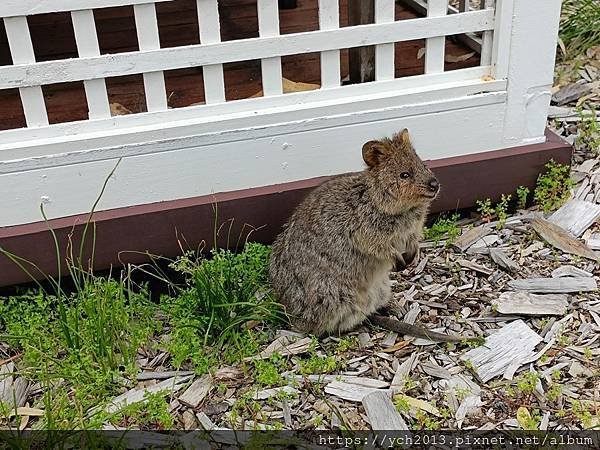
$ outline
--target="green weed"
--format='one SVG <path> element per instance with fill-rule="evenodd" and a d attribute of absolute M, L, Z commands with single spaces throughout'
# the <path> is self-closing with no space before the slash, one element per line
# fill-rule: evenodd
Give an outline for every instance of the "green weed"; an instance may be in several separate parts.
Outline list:
<path fill-rule="evenodd" d="M 566 47 L 568 52 L 572 54 L 582 53 L 593 46 L 600 45 L 600 3 L 596 0 L 564 0 L 562 6 L 562 10 L 560 26 L 560 36 Z"/>
<path fill-rule="evenodd" d="M 502 229 L 505 223 L 508 216 L 508 211 L 509 203 L 513 195 L 507 194 L 509 195 L 502 194 L 500 202 L 496 205 L 495 210 L 495 214 L 498 220 L 497 229 Z"/>
<path fill-rule="evenodd" d="M 189 254 L 178 259 L 170 266 L 185 275 L 187 279 L 186 285 L 176 297 L 162 296 L 161 306 L 170 317 L 171 335 L 168 350 L 172 353 L 177 367 L 187 360 L 192 361 L 200 372 L 206 371 L 211 364 L 211 357 L 215 358 L 217 350 L 224 350 L 226 359 L 243 357 L 255 352 L 264 339 L 263 334 L 248 327 L 251 323 L 277 323 L 282 321 L 284 317 L 280 307 L 267 289 L 268 277 L 268 261 L 270 248 L 261 244 L 247 243 L 243 251 L 237 254 L 228 250 L 214 250 L 210 259 L 198 258 Z"/>
<path fill-rule="evenodd" d="M 537 183 L 534 193 L 534 201 L 543 211 L 547 213 L 560 207 L 570 196 L 570 189 L 574 187 L 574 183 L 570 178 L 570 167 L 566 165 L 561 165 L 552 160 L 545 165 L 546 172 L 538 176 Z"/>
<path fill-rule="evenodd" d="M 578 112 L 581 119 L 578 128 L 578 136 L 575 142 L 578 147 L 586 147 L 590 149 L 593 154 L 597 156 L 600 152 L 600 122 L 598 122 L 598 116 L 596 111 L 592 108 L 588 113 L 584 113 L 583 108 L 579 108 Z"/>
<path fill-rule="evenodd" d="M 495 213 L 495 209 L 493 208 L 491 199 L 488 198 L 484 200 L 476 200 L 477 211 L 485 222 L 490 222 L 493 218 Z"/>
<path fill-rule="evenodd" d="M 517 189 L 516 193 L 517 197 L 517 207 L 520 209 L 525 209 L 527 205 L 528 195 L 529 197 L 530 189 L 528 188 L 523 186 L 519 186 Z"/>
<path fill-rule="evenodd" d="M 173 429 L 174 424 L 174 420 L 169 411 L 169 403 L 165 398 L 164 394 L 160 393 L 151 393 L 145 395 L 145 402 L 134 403 L 123 408 L 119 412 L 109 419 L 111 423 L 123 427 L 127 427 L 134 425 L 147 429 Z"/>
<path fill-rule="evenodd" d="M 438 217 L 431 227 L 424 227 L 424 237 L 428 240 L 433 240 L 437 244 L 444 238 L 448 244 L 452 243 L 461 233 L 461 229 L 458 227 L 457 223 L 461 216 L 455 212 L 452 216 L 448 217 L 444 215 Z"/>
<path fill-rule="evenodd" d="M 279 385 L 283 382 L 283 378 L 281 375 L 287 368 L 287 362 L 280 354 L 274 353 L 269 359 L 263 360 L 258 360 L 254 361 L 255 376 L 256 382 L 262 386 L 275 386 Z"/>
<path fill-rule="evenodd" d="M 525 395 L 532 395 L 535 390 L 537 383 L 540 378 L 538 373 L 534 372 L 525 372 L 516 380 L 516 384 L 518 392 Z"/>

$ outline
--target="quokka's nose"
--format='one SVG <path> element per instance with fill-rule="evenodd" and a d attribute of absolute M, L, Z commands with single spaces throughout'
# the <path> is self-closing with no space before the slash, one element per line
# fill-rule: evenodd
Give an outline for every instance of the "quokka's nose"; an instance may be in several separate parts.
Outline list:
<path fill-rule="evenodd" d="M 428 186 L 430 191 L 434 192 L 438 192 L 440 186 L 438 180 L 434 178 L 433 178 L 429 180 Z"/>

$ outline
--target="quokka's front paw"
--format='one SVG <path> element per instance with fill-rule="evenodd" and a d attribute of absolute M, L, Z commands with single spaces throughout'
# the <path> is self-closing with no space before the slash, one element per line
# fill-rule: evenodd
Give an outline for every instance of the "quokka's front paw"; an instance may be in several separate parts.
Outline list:
<path fill-rule="evenodd" d="M 418 243 L 409 245 L 405 252 L 396 256 L 396 271 L 401 271 L 408 267 L 417 257 L 419 253 L 419 248 Z"/>

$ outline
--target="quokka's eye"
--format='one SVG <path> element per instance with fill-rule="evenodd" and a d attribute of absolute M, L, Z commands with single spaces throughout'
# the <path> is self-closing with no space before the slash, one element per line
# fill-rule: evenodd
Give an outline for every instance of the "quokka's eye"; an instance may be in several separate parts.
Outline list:
<path fill-rule="evenodd" d="M 411 177 L 411 174 L 408 172 L 402 172 L 400 175 L 401 178 L 403 179 L 407 179 Z"/>

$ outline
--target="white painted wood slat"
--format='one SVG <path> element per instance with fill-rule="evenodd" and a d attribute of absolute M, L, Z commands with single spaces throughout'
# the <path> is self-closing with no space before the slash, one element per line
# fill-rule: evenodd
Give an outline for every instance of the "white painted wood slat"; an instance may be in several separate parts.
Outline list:
<path fill-rule="evenodd" d="M 140 51 L 144 51 L 160 49 L 160 41 L 156 13 L 156 9 L 154 3 L 144 3 L 146 4 L 135 5 L 134 8 L 136 27 Z M 167 109 L 167 101 L 164 75 L 162 71 L 143 72 L 146 101 L 148 111 L 158 111 Z"/>
<path fill-rule="evenodd" d="M 0 17 L 11 17 L 41 14 L 59 12 L 84 10 L 124 6 L 153 2 L 155 3 L 169 1 L 173 0 L 2 0 L 0 3 Z"/>
<path fill-rule="evenodd" d="M 440 93 L 438 86 L 452 86 L 453 95 L 459 97 L 471 95 L 475 92 L 495 93 L 506 90 L 506 81 L 481 81 L 482 76 L 489 74 L 491 66 L 461 69 L 437 74 L 409 76 L 383 82 L 358 84 L 334 88 L 299 92 L 283 96 L 260 98 L 209 105 L 194 106 L 144 114 L 134 114 L 99 121 L 73 122 L 62 123 L 40 129 L 21 129 L 5 130 L 0 132 L 0 154 L 4 156 L 7 152 L 26 147 L 31 150 L 33 145 L 30 141 L 43 141 L 46 147 L 48 138 L 54 140 L 63 136 L 78 136 L 88 134 L 98 134 L 107 129 L 114 130 L 151 126 L 168 122 L 177 122 L 193 120 L 213 121 L 232 114 L 236 115 L 253 113 L 260 109 L 264 115 L 270 110 L 306 109 L 314 104 L 335 105 L 336 108 L 353 101 L 356 106 L 363 99 L 381 99 L 399 95 L 409 95 L 416 92 L 423 98 L 432 93 L 439 99 L 447 95 Z M 11 153 L 9 159 L 20 159 L 23 154 Z M 374 105 L 370 104 L 365 109 L 375 109 Z M 332 106 L 328 106 L 331 114 L 335 113 Z"/>
<path fill-rule="evenodd" d="M 220 27 L 220 23 L 217 0 L 197 0 L 197 8 L 200 37 L 200 41 L 202 45 L 221 42 Z M 210 104 L 225 102 L 225 92 L 223 66 L 221 63 L 203 66 L 203 78 L 206 104 Z"/>
<path fill-rule="evenodd" d="M 493 33 L 492 29 L 487 31 L 483 31 L 482 36 L 481 59 L 481 65 L 487 65 L 491 64 L 492 60 L 493 42 Z M 495 5 L 495 0 L 481 0 L 481 9 L 493 9 Z"/>
<path fill-rule="evenodd" d="M 78 52 L 80 57 L 100 56 L 100 52 L 93 12 L 92 10 L 81 10 L 79 11 L 72 11 L 71 15 Z M 84 84 L 90 119 L 101 119 L 110 117 L 111 115 L 105 79 L 84 80 Z"/>
<path fill-rule="evenodd" d="M 35 63 L 35 56 L 27 19 L 26 17 L 11 17 L 4 19 L 5 28 L 11 53 L 13 64 L 22 64 Z M 42 89 L 40 85 L 35 85 L 28 87 L 21 87 L 19 90 L 26 121 L 28 127 L 38 127 L 48 125 L 48 117 Z"/>
<path fill-rule="evenodd" d="M 0 146 L 0 157 L 6 161 L 0 163 L 0 174 L 49 166 L 138 155 L 144 153 L 171 151 L 196 145 L 185 137 L 201 132 L 203 136 L 203 145 L 242 139 L 250 140 L 270 133 L 281 136 L 295 133 L 300 128 L 304 131 L 362 123 L 374 123 L 392 118 L 415 117 L 494 104 L 501 105 L 506 98 L 505 81 L 485 82 L 475 79 L 468 83 L 463 82 L 447 83 L 422 89 L 393 90 L 393 85 L 404 85 L 408 77 L 389 81 L 291 94 L 280 96 L 178 109 L 160 112 L 125 116 L 99 121 L 60 124 L 33 130 L 28 137 L 24 129 L 1 132 L 2 141 L 7 143 Z M 452 71 L 444 74 L 424 75 L 428 77 L 454 74 L 459 71 Z M 350 95 L 340 98 L 341 90 L 352 91 Z M 493 92 L 480 94 L 486 87 L 493 88 Z M 360 95 L 378 91 L 384 95 Z M 55 155 L 52 160 L 37 157 Z M 143 147 L 136 146 L 140 142 L 149 143 Z M 373 86 L 379 89 L 359 89 Z"/>
<path fill-rule="evenodd" d="M 445 40 L 445 35 L 439 35 L 438 37 L 430 38 L 426 40 L 425 67 L 425 74 L 444 72 Z M 448 7 L 448 0 L 428 0 L 427 9 L 428 7 L 428 17 L 446 16 Z"/>
<path fill-rule="evenodd" d="M 263 94 L 265 96 L 279 95 L 283 93 L 281 59 L 281 57 L 277 56 L 276 57 L 264 58 L 261 59 Z M 259 37 L 274 37 L 279 35 L 279 13 L 277 0 L 257 0 L 259 32 Z M 260 39 L 257 45 L 261 46 Z"/>
<path fill-rule="evenodd" d="M 508 76 L 509 56 L 512 39 L 507 39 L 506 36 L 512 36 L 512 28 L 514 9 L 514 0 L 502 0 L 496 4 L 495 13 L 495 22 L 493 34 L 492 55 L 492 76 L 497 79 L 503 79 Z"/>
<path fill-rule="evenodd" d="M 494 11 L 484 10 L 446 16 L 403 20 L 391 23 L 362 25 L 358 27 L 345 27 L 339 29 L 307 32 L 278 36 L 238 40 L 205 45 L 194 45 L 137 52 L 124 53 L 69 60 L 62 60 L 11 66 L 0 66 L 0 89 L 33 86 L 54 83 L 121 76 L 153 71 L 170 70 L 296 54 L 326 51 L 344 48 L 381 44 L 492 29 L 494 22 Z"/>
<path fill-rule="evenodd" d="M 321 52 L 320 60 L 321 74 L 321 88 L 328 88 L 340 86 L 341 81 L 340 58 L 340 50 L 330 50 Z M 319 0 L 319 26 L 320 30 L 330 30 L 339 28 L 339 0 Z"/>
<path fill-rule="evenodd" d="M 395 61 L 394 54 L 395 44 L 393 43 L 377 45 L 375 49 L 375 77 L 376 81 L 380 81 L 393 79 L 395 76 Z M 387 23 L 395 21 L 395 0 L 375 0 L 375 23 Z"/>

